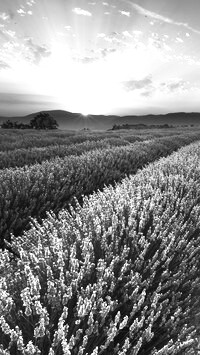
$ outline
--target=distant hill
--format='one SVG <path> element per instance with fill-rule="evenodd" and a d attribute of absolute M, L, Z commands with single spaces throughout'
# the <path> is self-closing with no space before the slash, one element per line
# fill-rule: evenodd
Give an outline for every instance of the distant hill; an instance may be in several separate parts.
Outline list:
<path fill-rule="evenodd" d="M 154 115 L 153 114 L 137 116 L 135 115 L 130 116 L 104 115 L 92 115 L 84 116 L 79 113 L 72 113 L 67 111 L 57 110 L 50 111 L 42 111 L 47 112 L 57 120 L 60 129 L 79 130 L 86 128 L 94 130 L 104 130 L 111 129 L 115 125 L 120 125 L 127 124 L 132 125 L 136 124 L 157 125 L 165 124 L 174 125 L 200 125 L 200 113 L 195 112 L 193 113 L 187 113 L 183 112 L 173 113 Z M 9 119 L 11 121 L 16 121 L 24 123 L 29 123 L 32 118 L 36 116 L 39 113 L 37 112 L 26 116 L 8 117 L 0 117 L 0 125 L 5 121 Z"/>

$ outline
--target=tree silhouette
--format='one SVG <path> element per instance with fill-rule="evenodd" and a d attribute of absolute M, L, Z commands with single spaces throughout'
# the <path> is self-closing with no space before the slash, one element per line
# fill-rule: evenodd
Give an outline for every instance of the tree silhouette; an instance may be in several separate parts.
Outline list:
<path fill-rule="evenodd" d="M 35 129 L 57 129 L 58 125 L 57 121 L 51 116 L 48 113 L 44 112 L 40 112 L 38 115 L 33 118 L 30 122 L 30 126 Z"/>
<path fill-rule="evenodd" d="M 8 121 L 2 123 L 1 128 L 5 128 L 5 129 L 9 128 L 13 128 L 13 122 L 10 121 L 10 120 L 6 120 Z"/>

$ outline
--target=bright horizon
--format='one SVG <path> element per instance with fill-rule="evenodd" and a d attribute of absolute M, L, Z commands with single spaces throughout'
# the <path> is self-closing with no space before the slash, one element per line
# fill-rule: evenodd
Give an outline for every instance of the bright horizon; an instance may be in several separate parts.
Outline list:
<path fill-rule="evenodd" d="M 142 0 L 138 1 L 120 0 L 95 1 L 71 0 L 0 0 L 0 104 L 0 116 L 20 116 L 43 110 L 63 110 L 88 114 L 105 114 L 128 115 L 156 114 L 181 111 L 190 112 L 200 112 L 200 56 L 199 52 L 200 32 L 199 16 L 200 10 L 200 2 L 195 0 Z"/>

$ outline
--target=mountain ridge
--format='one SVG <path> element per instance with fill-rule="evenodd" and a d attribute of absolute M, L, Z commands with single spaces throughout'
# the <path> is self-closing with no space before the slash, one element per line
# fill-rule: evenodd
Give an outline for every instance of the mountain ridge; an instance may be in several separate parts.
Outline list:
<path fill-rule="evenodd" d="M 134 115 L 127 115 L 123 116 L 115 115 L 96 115 L 90 114 L 86 116 L 80 113 L 75 113 L 67 111 L 61 110 L 45 110 L 41 112 L 46 112 L 48 113 L 57 120 L 60 129 L 68 129 L 79 130 L 85 128 L 89 128 L 95 130 L 99 130 L 111 129 L 115 125 L 120 125 L 127 124 L 132 125 L 136 124 L 157 125 L 165 124 L 176 125 L 200 125 L 200 112 L 176 112 L 164 114 L 156 114 Z M 29 123 L 32 118 L 36 116 L 40 112 L 36 112 L 23 116 L 16 116 L 10 117 L 4 116 L 0 116 L 0 124 L 8 120 L 12 121 L 12 122 L 16 121 L 24 123 Z"/>

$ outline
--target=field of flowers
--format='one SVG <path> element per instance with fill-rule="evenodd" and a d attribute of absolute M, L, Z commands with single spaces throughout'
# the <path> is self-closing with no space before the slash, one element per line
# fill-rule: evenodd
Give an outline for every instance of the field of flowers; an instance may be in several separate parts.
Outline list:
<path fill-rule="evenodd" d="M 81 143 L 70 144 L 68 145 L 64 144 L 60 145 L 57 144 L 44 147 L 22 148 L 0 152 L 0 169 L 8 168 L 13 167 L 22 167 L 25 165 L 31 165 L 37 163 L 41 163 L 46 160 L 50 160 L 55 157 L 63 157 L 73 155 L 77 156 L 81 155 L 86 152 L 98 149 L 103 149 L 118 146 L 125 146 L 130 144 L 128 140 L 117 138 L 107 138 L 95 141 L 96 140 L 87 140 Z"/>
<path fill-rule="evenodd" d="M 45 147 L 57 145 L 69 145 L 82 143 L 86 141 L 97 141 L 105 139 L 115 138 L 120 139 L 127 140 L 132 143 L 136 141 L 143 141 L 143 140 L 156 138 L 164 136 L 170 136 L 187 133 L 194 133 L 198 130 L 199 132 L 199 127 L 176 127 L 172 129 L 159 129 L 125 130 L 101 132 L 96 132 L 66 131 L 60 130 L 46 131 L 38 130 L 40 131 L 32 130 L 0 129 L 0 152 L 14 151 L 16 149 L 28 149 Z"/>
<path fill-rule="evenodd" d="M 200 138 L 200 133 L 192 133 L 185 135 L 181 135 L 170 137 L 164 137 L 142 142 L 121 146 L 93 150 L 85 153 L 79 156 L 67 156 L 63 158 L 58 157 L 35 165 L 0 170 L 0 247 L 4 247 L 4 239 L 10 240 L 10 232 L 16 236 L 20 235 L 24 229 L 28 228 L 30 223 L 30 217 L 45 218 L 46 212 L 51 210 L 57 213 L 60 209 L 68 207 L 75 199 L 81 200 L 83 195 L 87 195 L 104 187 L 104 185 L 113 184 L 117 181 L 119 181 L 127 175 L 136 173 L 138 169 L 162 156 L 166 156 L 181 147 Z"/>
<path fill-rule="evenodd" d="M 115 355 L 187 355 L 198 354 L 198 340 L 200 329 L 199 315 L 200 305 L 200 257 L 200 142 L 195 142 L 168 156 L 148 165 L 133 176 L 127 177 L 114 186 L 109 186 L 83 199 L 82 206 L 78 202 L 70 210 L 62 209 L 57 216 L 51 211 L 41 224 L 34 220 L 31 229 L 12 241 L 13 248 L 19 254 L 19 258 L 15 258 L 7 251 L 0 251 L 0 354 L 5 355 Z"/>
<path fill-rule="evenodd" d="M 105 139 L 114 138 L 124 138 L 127 134 L 127 132 L 123 132 L 118 133 L 112 132 L 89 132 L 84 133 L 72 131 L 62 131 L 58 130 L 52 132 L 50 131 L 41 131 L 37 132 L 31 130 L 27 132 L 27 130 L 23 131 L 17 130 L 0 130 L 0 151 L 4 152 L 21 148 L 25 149 L 29 149 L 35 147 L 46 147 L 56 145 L 69 145 L 82 143 L 86 141 L 97 141 Z M 166 134 L 171 135 L 175 133 L 170 131 L 162 134 L 162 132 L 153 134 L 148 132 L 141 132 L 141 134 L 137 134 L 133 132 L 127 136 L 131 136 L 134 141 L 139 140 L 143 140 L 150 136 L 152 137 L 166 135 Z M 177 134 L 182 132 L 180 129 Z M 190 131 L 194 133 L 194 130 Z"/>

